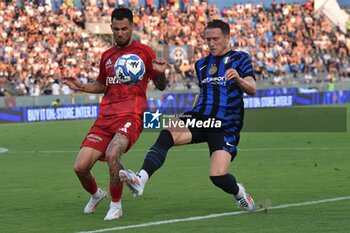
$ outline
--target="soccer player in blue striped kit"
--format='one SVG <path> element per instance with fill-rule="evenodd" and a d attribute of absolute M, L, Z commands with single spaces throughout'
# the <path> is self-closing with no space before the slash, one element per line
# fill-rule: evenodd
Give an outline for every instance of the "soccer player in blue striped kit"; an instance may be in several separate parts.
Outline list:
<path fill-rule="evenodd" d="M 178 121 L 184 121 L 184 124 L 178 124 L 174 127 L 170 127 L 162 130 L 155 144 L 149 149 L 141 169 L 137 174 L 129 170 L 120 170 L 119 174 L 122 181 L 126 183 L 135 196 L 141 196 L 146 183 L 153 173 L 161 167 L 165 160 L 168 150 L 173 146 L 197 143 L 207 142 L 210 152 L 210 178 L 214 185 L 233 196 L 239 206 L 245 210 L 250 211 L 255 211 L 255 205 L 253 200 L 250 195 L 246 192 L 242 184 L 238 183 L 233 175 L 228 172 L 230 165 L 237 153 L 237 146 L 239 142 L 240 132 L 243 125 L 244 110 L 243 93 L 254 95 L 256 91 L 256 86 L 253 67 L 248 53 L 240 51 L 234 51 L 229 48 L 230 36 L 230 28 L 228 24 L 221 20 L 213 20 L 207 24 L 205 31 L 205 39 L 209 48 L 210 54 L 195 63 L 195 68 L 200 88 L 200 92 L 197 96 L 192 110 L 173 120 Z M 221 127 L 213 128 L 215 127 L 204 128 L 202 124 L 196 122 L 203 122 L 209 120 L 221 121 Z M 180 128 L 179 125 L 186 125 L 186 121 L 193 121 L 195 118 L 196 124 L 187 124 L 188 127 Z"/>

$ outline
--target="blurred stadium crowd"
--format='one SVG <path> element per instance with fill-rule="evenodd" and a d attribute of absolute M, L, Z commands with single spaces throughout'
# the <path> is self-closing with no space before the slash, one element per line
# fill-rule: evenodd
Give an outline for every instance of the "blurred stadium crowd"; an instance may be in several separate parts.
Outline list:
<path fill-rule="evenodd" d="M 297 3 L 289 4 L 273 2 L 268 8 L 260 4 L 235 4 L 231 7 L 219 10 L 216 6 L 197 0 L 183 0 L 183 5 L 178 7 L 173 0 L 164 0 L 157 6 L 148 0 L 141 4 L 136 0 L 128 0 L 128 6 L 134 10 L 135 29 L 141 36 L 141 41 L 154 47 L 162 45 L 193 45 L 193 55 L 191 60 L 182 62 L 181 65 L 171 64 L 167 72 L 169 79 L 168 87 L 172 89 L 191 89 L 195 82 L 193 66 L 195 60 L 206 55 L 208 51 L 203 38 L 203 31 L 207 21 L 220 17 L 231 24 L 231 43 L 234 48 L 248 51 L 252 57 L 258 81 L 267 82 L 277 86 L 284 85 L 287 80 L 300 80 L 306 83 L 342 80 L 350 78 L 350 35 L 342 32 L 325 17 L 314 12 L 313 4 L 310 0 L 302 4 Z M 108 43 L 84 30 L 85 21 L 110 22 L 110 13 L 114 7 L 126 2 L 115 0 L 99 1 L 99 4 L 93 4 L 89 1 L 81 1 L 79 8 L 73 0 L 62 1 L 54 10 L 40 1 L 6 1 L 0 2 L 0 32 L 1 36 L 0 47 L 0 96 L 21 95 L 28 95 L 32 96 L 70 94 L 71 92 L 67 87 L 61 84 L 61 76 L 78 75 L 85 83 L 97 78 L 100 54 L 109 47 Z"/>

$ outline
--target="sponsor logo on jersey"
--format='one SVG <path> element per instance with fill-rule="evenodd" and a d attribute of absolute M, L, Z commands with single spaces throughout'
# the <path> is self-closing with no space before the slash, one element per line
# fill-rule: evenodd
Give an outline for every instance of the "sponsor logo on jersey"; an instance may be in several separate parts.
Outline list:
<path fill-rule="evenodd" d="M 113 84 L 119 84 L 121 83 L 116 76 L 107 76 L 106 79 L 106 86 Z"/>
<path fill-rule="evenodd" d="M 131 125 L 131 122 L 127 122 L 124 126 L 125 127 L 119 128 L 119 130 L 124 132 L 127 133 L 128 129 Z"/>
<path fill-rule="evenodd" d="M 201 71 L 206 67 L 208 66 L 206 65 L 202 66 L 199 70 Z"/>
<path fill-rule="evenodd" d="M 105 67 L 106 69 L 112 67 L 113 65 L 112 61 L 110 60 L 112 59 L 108 59 L 105 63 Z"/>
<path fill-rule="evenodd" d="M 210 83 L 214 85 L 221 85 L 226 86 L 226 84 L 227 80 L 225 76 L 220 76 L 216 77 L 206 77 L 206 78 L 202 80 L 202 84 Z"/>
<path fill-rule="evenodd" d="M 97 143 L 103 141 L 103 138 L 97 135 L 93 134 L 88 134 L 87 136 L 87 140 L 92 142 Z"/>
<path fill-rule="evenodd" d="M 226 145 L 230 147 L 234 146 L 235 145 L 228 143 L 230 142 L 226 142 Z"/>

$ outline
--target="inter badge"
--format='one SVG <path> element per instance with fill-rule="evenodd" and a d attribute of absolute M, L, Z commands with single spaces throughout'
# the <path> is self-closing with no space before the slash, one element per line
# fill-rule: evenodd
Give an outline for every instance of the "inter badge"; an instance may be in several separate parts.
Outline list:
<path fill-rule="evenodd" d="M 212 64 L 209 70 L 209 74 L 212 75 L 214 75 L 217 71 L 217 69 L 216 64 Z"/>

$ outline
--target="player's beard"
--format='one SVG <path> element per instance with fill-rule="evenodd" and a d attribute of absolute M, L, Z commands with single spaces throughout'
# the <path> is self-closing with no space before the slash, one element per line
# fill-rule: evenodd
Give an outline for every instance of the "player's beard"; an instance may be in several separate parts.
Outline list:
<path fill-rule="evenodd" d="M 119 43 L 117 38 L 115 38 L 115 42 L 116 46 L 122 48 L 120 47 L 124 47 L 127 46 L 130 42 L 132 38 L 130 37 L 129 39 L 125 41 L 121 40 Z"/>

